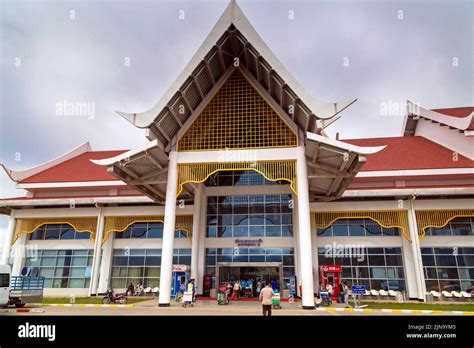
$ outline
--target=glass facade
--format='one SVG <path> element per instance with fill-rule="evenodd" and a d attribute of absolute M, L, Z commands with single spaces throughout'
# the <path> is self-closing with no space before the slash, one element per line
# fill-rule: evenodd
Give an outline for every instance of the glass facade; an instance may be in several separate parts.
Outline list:
<path fill-rule="evenodd" d="M 207 226 L 206 237 L 231 237 L 293 237 L 293 227 L 291 195 L 286 194 L 284 195 L 248 195 L 226 196 L 212 196 L 208 197 L 207 211 Z"/>
<path fill-rule="evenodd" d="M 38 269 L 38 276 L 45 276 L 45 288 L 89 288 L 93 254 L 93 250 L 38 250 L 37 255 L 31 256 L 27 256 L 25 266 Z"/>
<path fill-rule="evenodd" d="M 77 232 L 71 225 L 67 224 L 46 224 L 39 227 L 39 228 L 29 235 L 29 240 L 62 240 L 85 239 L 90 239 L 90 232 Z"/>
<path fill-rule="evenodd" d="M 126 288 L 131 282 L 135 285 L 141 282 L 146 287 L 158 287 L 160 278 L 161 254 L 161 249 L 114 249 L 112 264 L 111 283 L 112 288 Z M 173 256 L 173 264 L 191 265 L 191 249 L 184 248 L 180 249 L 174 249 Z"/>
<path fill-rule="evenodd" d="M 421 251 L 427 291 L 435 290 L 436 291 L 465 291 L 470 289 L 474 284 L 474 248 L 459 247 L 443 248 L 423 248 L 422 246 Z"/>
<path fill-rule="evenodd" d="M 376 222 L 370 219 L 339 219 L 332 223 L 332 225 L 328 227 L 323 229 L 319 228 L 317 230 L 317 235 L 322 237 L 331 236 L 356 236 L 360 237 L 367 236 L 400 236 L 400 228 L 386 228 L 381 226 Z"/>
<path fill-rule="evenodd" d="M 406 290 L 402 255 L 401 248 L 363 248 L 361 252 L 357 253 L 352 252 L 352 256 L 348 256 L 330 253 L 327 253 L 327 249 L 319 247 L 318 250 L 318 258 L 319 266 L 326 265 L 342 265 L 342 273 L 341 278 L 346 281 L 349 286 L 353 285 L 365 285 L 367 289 L 370 289 L 381 290 L 379 289 L 402 291 Z"/>
<path fill-rule="evenodd" d="M 159 222 L 138 222 L 131 225 L 125 230 L 122 232 L 115 232 L 115 239 L 126 239 L 133 238 L 131 239 L 144 238 L 163 238 L 163 223 Z M 187 231 L 175 230 L 175 238 L 187 238 Z"/>
<path fill-rule="evenodd" d="M 288 288 L 289 276 L 295 274 L 295 261 L 294 248 L 239 248 L 206 248 L 205 269 L 205 274 L 211 276 L 214 285 L 215 284 L 216 266 L 218 262 L 242 262 L 246 263 L 259 262 L 275 262 L 282 263 L 283 267 L 283 280 L 285 284 L 285 288 Z"/>
<path fill-rule="evenodd" d="M 435 228 L 431 227 L 425 230 L 425 236 L 465 236 L 470 235 L 470 236 L 474 235 L 474 218 L 470 217 L 459 217 L 450 221 L 446 226 L 439 228 Z"/>

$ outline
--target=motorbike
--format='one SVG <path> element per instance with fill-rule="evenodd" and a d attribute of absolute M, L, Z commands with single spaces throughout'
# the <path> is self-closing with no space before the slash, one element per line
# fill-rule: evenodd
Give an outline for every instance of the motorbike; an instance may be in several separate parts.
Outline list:
<path fill-rule="evenodd" d="M 106 293 L 102 300 L 102 304 L 108 304 L 112 303 L 117 304 L 126 304 L 127 302 L 127 298 L 125 295 L 121 294 L 114 295 L 113 289 L 109 289 Z"/>

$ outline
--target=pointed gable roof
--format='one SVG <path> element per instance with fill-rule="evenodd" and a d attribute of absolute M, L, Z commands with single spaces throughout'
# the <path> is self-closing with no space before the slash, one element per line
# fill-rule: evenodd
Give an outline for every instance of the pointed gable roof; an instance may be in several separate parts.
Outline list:
<path fill-rule="evenodd" d="M 415 134 L 419 118 L 427 120 L 456 129 L 468 135 L 472 135 L 472 130 L 474 130 L 474 107 L 462 107 L 438 109 L 428 109 L 408 100 L 407 103 L 407 113 L 405 116 L 403 128 L 403 135 L 408 136 Z"/>
<path fill-rule="evenodd" d="M 166 147 L 171 143 L 176 134 L 197 111 L 202 103 L 208 103 L 208 96 L 214 94 L 216 89 L 221 85 L 228 70 L 234 67 L 234 59 L 238 57 L 241 68 L 249 72 L 262 87 L 267 91 L 273 102 L 283 110 L 304 133 L 308 131 L 315 132 L 326 127 L 337 119 L 336 115 L 354 102 L 355 100 L 339 103 L 329 103 L 316 100 L 306 91 L 286 69 L 255 30 L 234 0 L 232 0 L 203 43 L 175 81 L 164 94 L 155 106 L 148 111 L 137 113 L 117 112 L 136 127 L 149 129 L 148 137 L 150 141 L 157 139 Z M 288 112 L 290 107 L 294 112 Z"/>

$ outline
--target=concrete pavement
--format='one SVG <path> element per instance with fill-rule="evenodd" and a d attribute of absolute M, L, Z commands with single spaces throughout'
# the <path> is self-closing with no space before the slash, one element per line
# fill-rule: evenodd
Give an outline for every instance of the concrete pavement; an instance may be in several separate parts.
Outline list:
<path fill-rule="evenodd" d="M 233 316 L 262 316 L 260 302 L 239 302 L 226 305 L 219 305 L 214 301 L 203 300 L 197 301 L 193 307 L 184 308 L 178 303 L 173 302 L 170 307 L 157 307 L 157 298 L 145 301 L 136 303 L 131 306 L 119 307 L 110 307 L 77 305 L 56 306 L 29 305 L 24 308 L 30 309 L 30 312 L 17 312 L 16 308 L 0 309 L 0 315 L 19 315 L 23 316 L 34 315 L 91 315 L 95 316 L 100 315 L 108 316 L 117 315 L 129 315 L 134 316 L 136 315 L 173 316 L 177 315 L 216 316 L 228 315 Z M 303 310 L 300 303 L 288 303 L 284 302 L 281 309 L 272 311 L 272 315 L 279 316 L 327 316 L 394 315 L 466 315 L 465 312 L 447 311 L 397 310 L 364 309 L 356 310 L 349 308 L 345 308 L 340 304 L 335 304 L 330 307 L 317 308 L 316 310 Z"/>

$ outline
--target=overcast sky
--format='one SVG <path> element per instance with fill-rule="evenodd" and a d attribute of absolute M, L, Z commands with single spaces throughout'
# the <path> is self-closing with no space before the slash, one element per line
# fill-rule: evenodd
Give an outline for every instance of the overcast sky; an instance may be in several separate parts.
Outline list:
<path fill-rule="evenodd" d="M 229 1 L 139 1 L 0 1 L 1 66 L 0 105 L 0 162 L 15 170 L 28 168 L 56 157 L 89 140 L 94 150 L 130 149 L 146 142 L 144 131 L 136 128 L 116 114 L 115 110 L 138 112 L 147 110 L 157 102 L 198 48 L 227 5 Z M 408 99 L 430 108 L 474 105 L 473 1 L 271 1 L 239 0 L 239 5 L 257 31 L 276 55 L 307 91 L 316 99 L 333 102 L 359 98 L 327 131 L 333 137 L 338 131 L 343 138 L 400 136 L 403 118 L 403 105 Z M 66 102 L 89 104 L 95 114 L 61 115 L 60 108 Z M 0 198 L 22 195 L 4 174 L 0 172 Z M 7 219 L 0 217 L 0 240 L 3 235 Z"/>

